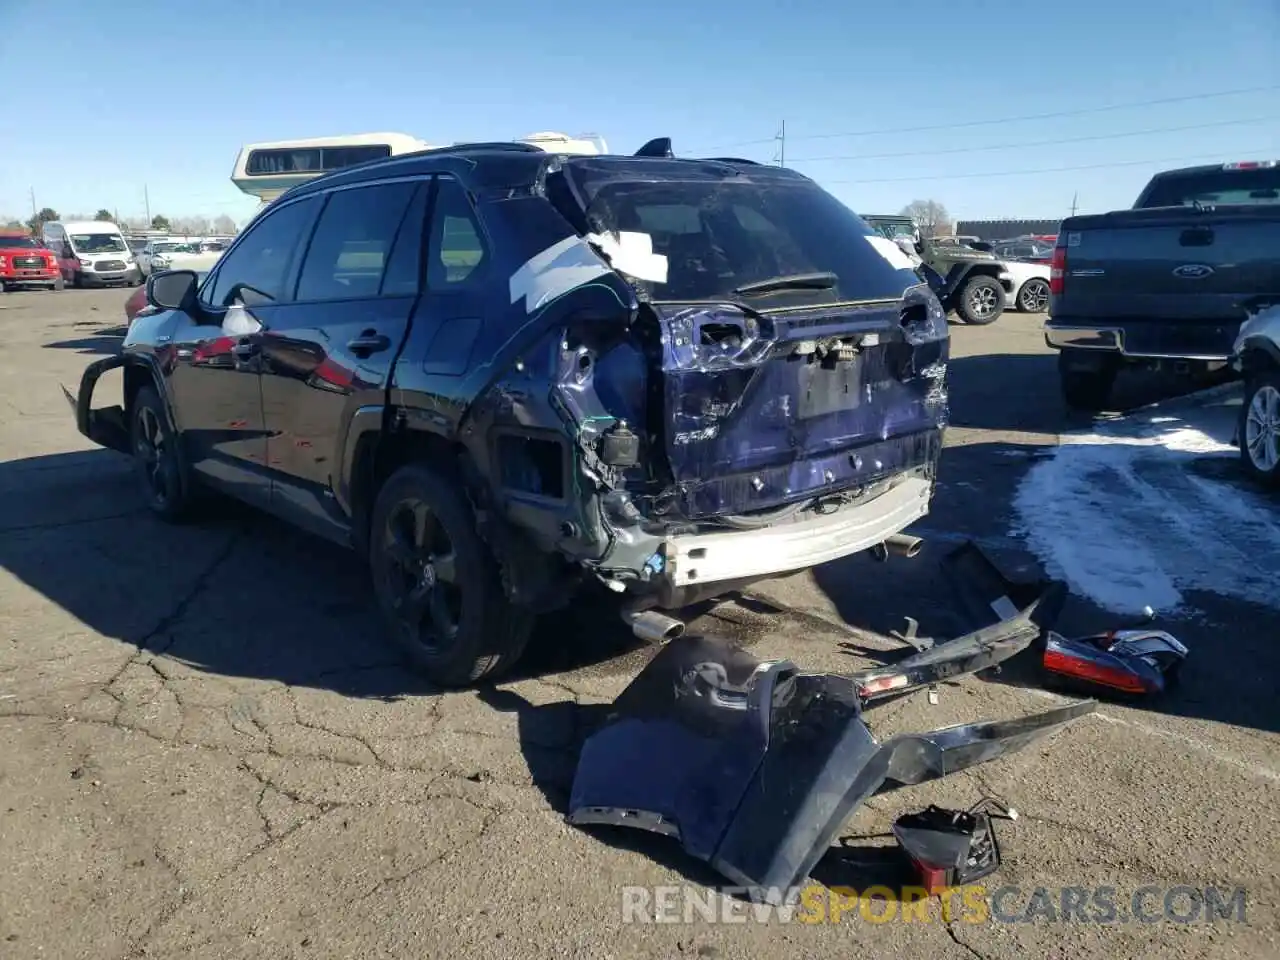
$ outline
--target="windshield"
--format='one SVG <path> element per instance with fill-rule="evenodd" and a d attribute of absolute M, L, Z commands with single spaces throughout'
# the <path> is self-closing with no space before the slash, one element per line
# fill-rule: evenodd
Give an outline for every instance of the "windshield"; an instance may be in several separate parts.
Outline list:
<path fill-rule="evenodd" d="M 892 240 L 900 238 L 914 239 L 917 232 L 913 222 L 891 222 L 875 221 L 870 222 L 873 228 L 881 235 Z"/>
<path fill-rule="evenodd" d="M 654 253 L 667 257 L 666 282 L 642 284 L 655 300 L 680 302 L 736 299 L 735 290 L 775 278 L 830 274 L 834 282 L 782 285 L 761 298 L 784 297 L 788 304 L 820 303 L 901 297 L 905 288 L 918 282 L 907 257 L 890 241 L 876 233 L 852 211 L 811 181 L 766 177 L 727 177 L 690 171 L 688 178 L 674 179 L 669 163 L 658 161 L 666 178 L 622 179 L 632 173 L 600 162 L 584 163 L 572 173 L 581 193 L 590 198 L 585 212 L 590 229 L 601 233 L 634 232 L 650 235 Z"/>
<path fill-rule="evenodd" d="M 196 253 L 191 244 L 175 242 L 169 243 L 159 243 L 154 246 L 154 252 L 158 254 L 171 253 Z"/>
<path fill-rule="evenodd" d="M 40 245 L 36 241 L 29 237 L 17 236 L 0 236 L 0 248 L 21 249 L 39 249 Z"/>
<path fill-rule="evenodd" d="M 1212 169 L 1157 176 L 1146 189 L 1136 205 L 1137 208 L 1201 205 L 1255 205 L 1280 203 L 1280 167 L 1238 170 L 1226 169 Z"/>
<path fill-rule="evenodd" d="M 71 236 L 72 245 L 77 252 L 89 254 L 104 253 L 118 253 L 127 251 L 127 247 L 122 237 L 116 234 L 107 234 L 75 234 Z"/>

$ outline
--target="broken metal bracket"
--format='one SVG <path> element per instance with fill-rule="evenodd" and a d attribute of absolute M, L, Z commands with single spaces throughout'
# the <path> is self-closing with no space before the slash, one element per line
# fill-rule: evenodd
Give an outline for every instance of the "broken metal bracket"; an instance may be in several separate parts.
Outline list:
<path fill-rule="evenodd" d="M 912 647 L 919 652 L 924 652 L 931 649 L 935 646 L 935 640 L 928 637 L 922 637 L 918 635 L 919 624 L 917 620 L 909 616 L 904 618 L 906 622 L 906 631 L 890 631 L 890 636 Z"/>

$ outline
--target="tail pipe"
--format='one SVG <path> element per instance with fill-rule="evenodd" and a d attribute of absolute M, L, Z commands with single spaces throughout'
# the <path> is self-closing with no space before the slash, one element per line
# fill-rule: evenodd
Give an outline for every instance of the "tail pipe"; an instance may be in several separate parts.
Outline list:
<path fill-rule="evenodd" d="M 904 534 L 896 534 L 887 538 L 884 542 L 877 544 L 871 548 L 874 558 L 882 562 L 887 560 L 890 554 L 901 556 L 907 558 L 914 558 L 919 554 L 924 544 L 924 539 Z"/>
<path fill-rule="evenodd" d="M 634 634 L 640 639 L 654 643 L 663 643 L 681 637 L 685 631 L 685 623 L 652 610 L 623 610 L 622 617 L 630 626 Z"/>

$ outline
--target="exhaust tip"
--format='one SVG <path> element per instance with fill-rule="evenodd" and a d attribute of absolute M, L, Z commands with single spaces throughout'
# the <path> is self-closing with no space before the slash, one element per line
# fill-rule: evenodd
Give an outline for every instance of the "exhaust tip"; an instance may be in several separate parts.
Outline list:
<path fill-rule="evenodd" d="M 678 638 L 684 635 L 686 628 L 684 622 L 651 610 L 639 611 L 624 611 L 623 616 L 637 637 L 647 642 L 664 643 Z"/>

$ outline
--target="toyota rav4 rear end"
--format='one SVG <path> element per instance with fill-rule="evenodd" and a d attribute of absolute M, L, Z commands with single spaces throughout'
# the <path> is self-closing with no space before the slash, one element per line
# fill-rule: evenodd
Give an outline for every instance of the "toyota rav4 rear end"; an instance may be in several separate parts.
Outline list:
<path fill-rule="evenodd" d="M 561 518 L 557 538 L 561 551 L 575 553 L 613 589 L 633 595 L 632 610 L 681 607 L 768 578 L 883 545 L 927 513 L 947 417 L 945 374 L 949 340 L 943 308 L 902 251 L 811 180 L 788 170 L 736 161 L 698 161 L 648 157 L 567 158 L 545 180 L 545 194 L 579 234 L 534 257 L 511 280 L 512 301 L 526 295 L 531 311 L 572 287 L 578 297 L 592 285 L 608 292 L 569 311 L 580 322 L 558 340 L 550 401 L 570 428 L 583 471 L 569 484 L 599 508 Z M 630 314 L 623 336 L 593 335 L 580 319 L 623 308 Z M 613 268 L 602 278 L 592 261 Z"/>

